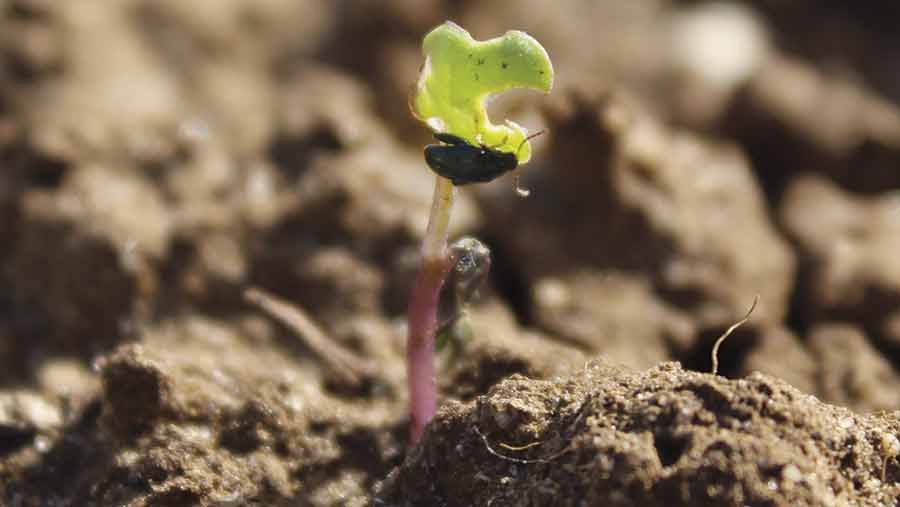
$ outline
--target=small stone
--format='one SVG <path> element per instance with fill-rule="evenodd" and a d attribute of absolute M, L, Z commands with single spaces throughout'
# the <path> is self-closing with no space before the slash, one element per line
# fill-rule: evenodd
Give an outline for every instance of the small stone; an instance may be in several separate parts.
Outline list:
<path fill-rule="evenodd" d="M 782 478 L 786 481 L 795 482 L 799 482 L 803 480 L 803 475 L 801 471 L 796 466 L 792 464 L 788 464 L 782 471 Z"/>
<path fill-rule="evenodd" d="M 536 297 L 541 304 L 549 307 L 558 308 L 564 307 L 570 302 L 571 296 L 569 290 L 561 280 L 554 278 L 546 278 L 539 281 L 535 289 L 535 293 Z"/>

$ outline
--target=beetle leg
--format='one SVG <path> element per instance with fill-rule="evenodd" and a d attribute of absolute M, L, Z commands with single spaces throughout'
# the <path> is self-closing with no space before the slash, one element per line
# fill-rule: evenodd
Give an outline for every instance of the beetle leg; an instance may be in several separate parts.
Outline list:
<path fill-rule="evenodd" d="M 521 170 L 517 169 L 513 171 L 514 177 L 514 182 L 515 190 L 518 195 L 523 198 L 530 196 L 530 190 L 520 187 L 520 171 Z"/>
<path fill-rule="evenodd" d="M 509 134 L 507 134 L 501 142 L 495 145 L 490 146 L 487 148 L 494 149 L 507 143 L 509 138 Z M 484 146 L 483 143 L 482 146 Z"/>

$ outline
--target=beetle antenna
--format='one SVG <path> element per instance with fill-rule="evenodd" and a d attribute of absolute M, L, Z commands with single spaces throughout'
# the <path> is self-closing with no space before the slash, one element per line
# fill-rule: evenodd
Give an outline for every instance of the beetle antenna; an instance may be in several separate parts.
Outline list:
<path fill-rule="evenodd" d="M 546 133 L 548 129 L 543 129 L 533 134 L 529 135 L 523 139 L 516 151 L 516 156 L 518 157 L 519 152 L 526 142 L 530 140 Z"/>
<path fill-rule="evenodd" d="M 509 137 L 508 133 L 501 142 L 495 145 L 491 146 L 486 146 L 481 140 L 479 136 L 479 139 L 477 139 L 479 143 L 482 147 L 486 147 L 492 149 L 496 148 L 505 144 L 506 144 L 509 138 Z"/>

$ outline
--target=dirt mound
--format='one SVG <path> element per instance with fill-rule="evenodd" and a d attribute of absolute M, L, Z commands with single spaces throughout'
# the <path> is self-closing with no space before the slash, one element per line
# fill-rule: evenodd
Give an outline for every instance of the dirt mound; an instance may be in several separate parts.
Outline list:
<path fill-rule="evenodd" d="M 452 403 L 442 408 L 422 441 L 376 492 L 374 505 L 518 506 L 523 505 L 686 506 L 805 506 L 896 505 L 900 444 L 894 436 L 900 428 L 897 415 L 863 416 L 825 404 L 774 378 L 757 373 L 739 381 L 684 371 L 675 363 L 665 363 L 640 374 L 595 361 L 573 377 L 558 381 L 536 381 L 512 375 L 472 403 Z"/>

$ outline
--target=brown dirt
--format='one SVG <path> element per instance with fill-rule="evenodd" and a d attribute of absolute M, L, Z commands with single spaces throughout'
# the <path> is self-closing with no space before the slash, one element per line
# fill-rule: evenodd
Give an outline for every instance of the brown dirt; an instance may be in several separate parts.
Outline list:
<path fill-rule="evenodd" d="M 276 0 L 61 2 L 46 0 L 0 0 L 0 506 L 556 505 L 899 506 L 900 467 L 894 458 L 900 393 L 900 80 L 891 62 L 900 57 L 899 16 L 892 1 L 845 8 L 832 2 L 754 2 L 752 11 L 665 0 L 625 2 L 456 2 Z M 405 445 L 404 311 L 434 181 L 420 157 L 428 132 L 407 115 L 406 93 L 418 70 L 420 36 L 445 19 L 454 19 L 482 39 L 517 27 L 545 43 L 559 75 L 551 97 L 512 91 L 491 104 L 492 116 L 551 131 L 537 141 L 536 158 L 522 172 L 532 197 L 518 199 L 508 178 L 462 191 L 452 218 L 452 235 L 476 235 L 494 251 L 490 285 L 469 311 L 473 336 L 439 356 L 442 411 L 417 448 Z M 353 384 L 285 328 L 262 315 L 241 297 L 247 286 L 261 287 L 304 308 L 334 342 L 378 367 Z M 708 376 L 712 343 L 723 330 L 742 317 L 757 294 L 761 305 L 720 350 L 720 377 Z"/>
<path fill-rule="evenodd" d="M 467 404 L 449 403 L 442 408 L 423 441 L 382 485 L 375 497 L 375 505 L 499 505 L 710 506 L 733 505 L 763 506 L 894 505 L 900 490 L 895 481 L 900 469 L 893 459 L 900 422 L 895 415 L 860 416 L 844 408 L 827 405 L 777 379 L 758 373 L 737 381 L 683 370 L 675 363 L 663 363 L 640 374 L 595 361 L 568 379 L 552 382 L 530 380 L 516 374 L 494 387 L 487 395 Z"/>

